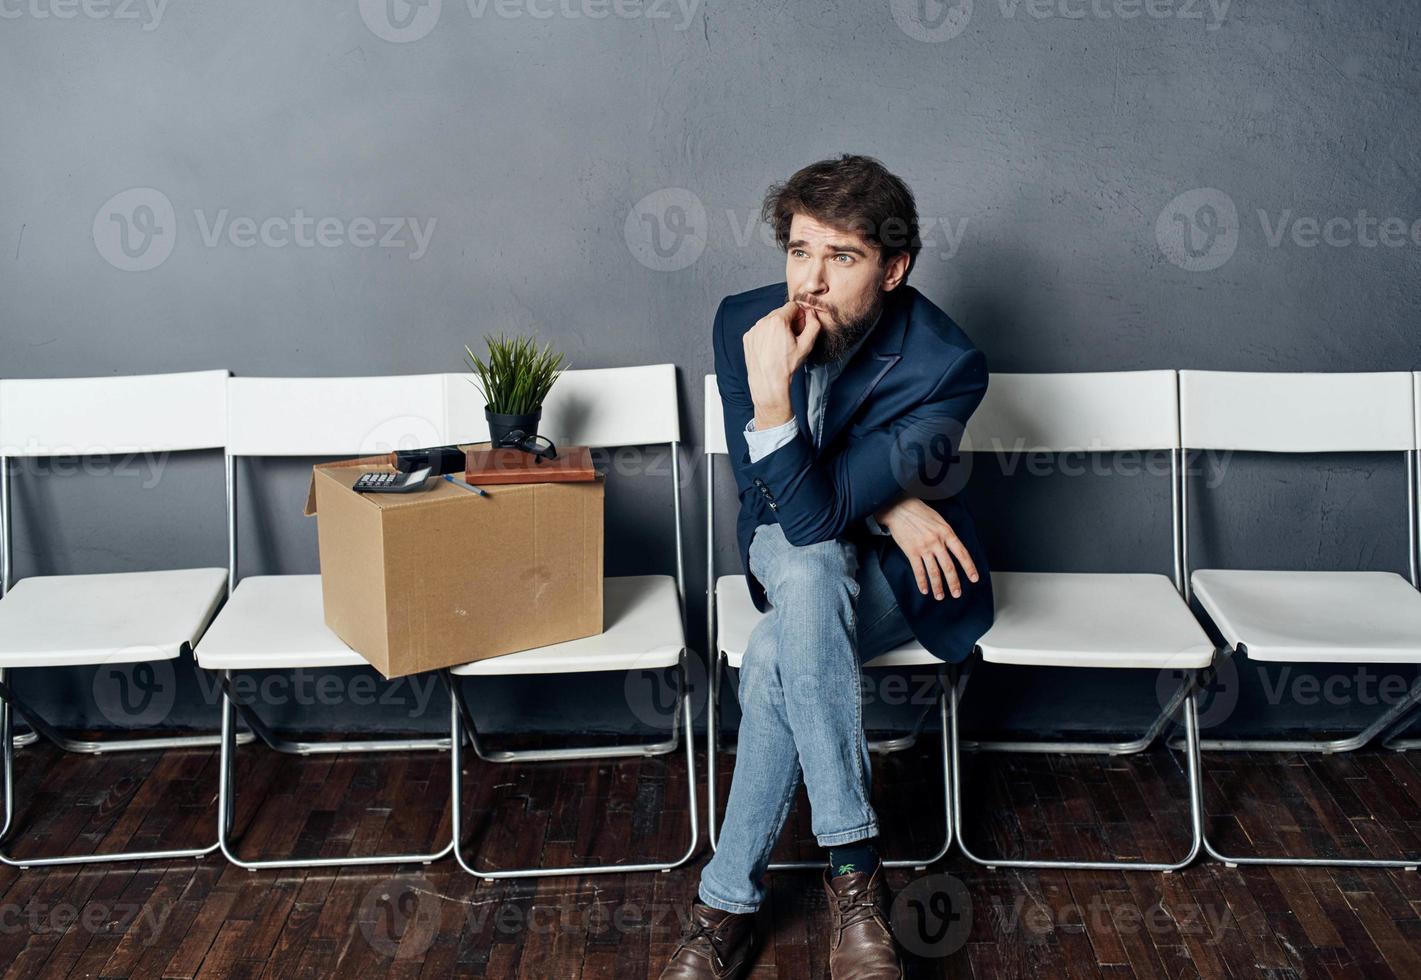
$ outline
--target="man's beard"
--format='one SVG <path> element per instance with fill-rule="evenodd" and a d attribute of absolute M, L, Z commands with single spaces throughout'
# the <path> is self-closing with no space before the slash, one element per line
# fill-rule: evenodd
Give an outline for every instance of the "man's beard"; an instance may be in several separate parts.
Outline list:
<path fill-rule="evenodd" d="M 854 316 L 846 318 L 837 307 L 822 307 L 808 297 L 794 297 L 797 302 L 803 301 L 816 308 L 822 327 L 808 358 L 811 363 L 822 365 L 839 360 L 874 327 L 883 307 L 883 292 L 877 291 L 866 308 Z"/>

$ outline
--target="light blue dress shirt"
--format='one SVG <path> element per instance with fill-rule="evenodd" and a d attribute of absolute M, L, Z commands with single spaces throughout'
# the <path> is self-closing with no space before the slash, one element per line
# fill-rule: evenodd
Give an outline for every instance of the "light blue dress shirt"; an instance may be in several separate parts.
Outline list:
<path fill-rule="evenodd" d="M 809 426 L 816 448 L 820 446 L 829 391 L 833 383 L 877 326 L 876 320 L 875 325 L 861 337 L 840 359 L 824 364 L 806 362 L 801 368 L 808 376 L 808 390 L 807 405 Z M 754 463 L 792 441 L 797 431 L 797 419 L 793 417 L 787 422 L 763 431 L 755 429 L 753 416 L 746 425 L 745 435 L 750 461 Z M 877 534 L 888 534 L 871 515 L 865 519 L 869 530 Z"/>

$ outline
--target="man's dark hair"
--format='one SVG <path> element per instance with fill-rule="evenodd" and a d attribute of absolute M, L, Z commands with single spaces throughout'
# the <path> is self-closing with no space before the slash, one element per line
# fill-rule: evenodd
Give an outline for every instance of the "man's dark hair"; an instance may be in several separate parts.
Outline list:
<path fill-rule="evenodd" d="M 772 227 L 778 244 L 787 250 L 793 214 L 800 213 L 837 229 L 857 233 L 880 249 L 881 264 L 900 252 L 908 256 L 910 273 L 921 246 L 915 198 L 905 183 L 872 157 L 845 154 L 836 159 L 826 159 L 804 167 L 783 183 L 771 186 L 764 199 L 760 218 Z"/>

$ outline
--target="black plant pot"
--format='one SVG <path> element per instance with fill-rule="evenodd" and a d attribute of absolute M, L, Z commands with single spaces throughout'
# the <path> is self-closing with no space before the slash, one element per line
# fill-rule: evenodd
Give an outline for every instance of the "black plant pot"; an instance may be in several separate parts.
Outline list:
<path fill-rule="evenodd" d="M 523 439 L 530 439 L 536 435 L 541 416 L 541 406 L 532 412 L 520 414 L 501 414 L 485 409 L 491 444 L 495 447 L 507 444 L 515 444 Z M 521 432 L 521 436 L 514 435 Z"/>

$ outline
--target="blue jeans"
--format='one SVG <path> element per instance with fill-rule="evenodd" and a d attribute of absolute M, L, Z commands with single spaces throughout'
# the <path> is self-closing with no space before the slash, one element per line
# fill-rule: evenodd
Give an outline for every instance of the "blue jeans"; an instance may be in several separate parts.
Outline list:
<path fill-rule="evenodd" d="M 751 632 L 740 670 L 739 695 L 742 710 L 734 775 L 716 852 L 702 872 L 698 896 L 705 904 L 734 913 L 754 912 L 764 896 L 762 878 L 803 777 L 811 805 L 813 833 L 822 847 L 846 844 L 876 835 L 879 827 L 870 800 L 870 760 L 862 718 L 860 664 L 913 638 L 872 549 L 860 550 L 844 538 L 796 548 L 787 541 L 778 523 L 758 526 L 749 549 L 750 569 L 765 587 L 771 607 Z"/>

